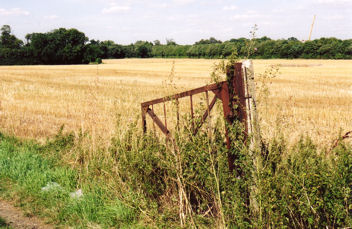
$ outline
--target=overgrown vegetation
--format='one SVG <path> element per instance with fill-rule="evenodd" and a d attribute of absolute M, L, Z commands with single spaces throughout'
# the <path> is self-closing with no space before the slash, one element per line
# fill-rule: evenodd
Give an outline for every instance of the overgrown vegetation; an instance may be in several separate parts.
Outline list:
<path fill-rule="evenodd" d="M 61 28 L 45 33 L 37 33 L 27 34 L 25 43 L 17 38 L 11 32 L 11 26 L 5 25 L 1 28 L 0 45 L 0 65 L 46 64 L 83 64 L 97 61 L 97 59 L 124 58 L 138 57 L 138 58 L 161 57 L 218 58 L 224 58 L 229 57 L 232 53 L 236 53 L 240 57 L 246 57 L 251 51 L 251 58 L 287 58 L 291 59 L 295 58 L 318 59 L 352 59 L 352 40 L 342 40 L 334 38 L 322 38 L 311 41 L 302 42 L 293 37 L 287 39 L 273 40 L 267 37 L 251 39 L 243 38 L 233 39 L 223 42 L 214 38 L 206 39 L 201 40 L 192 45 L 179 45 L 171 39 L 167 39 L 166 44 L 162 44 L 159 40 L 153 42 L 145 41 L 138 41 L 129 45 L 122 45 L 116 44 L 112 41 L 105 41 L 89 40 L 84 33 L 74 29 L 67 29 Z M 251 50 L 248 50 L 248 44 L 254 40 Z"/>
<path fill-rule="evenodd" d="M 0 152 L 1 197 L 15 198 L 25 210 L 46 217 L 50 223 L 83 227 L 95 225 L 114 227 L 145 225 L 161 227 L 235 227 L 244 228 L 291 227 L 296 228 L 347 227 L 352 225 L 352 146 L 342 143 L 327 155 L 324 151 L 319 150 L 308 137 L 304 137 L 292 147 L 288 147 L 283 137 L 269 140 L 267 151 L 249 152 L 247 146 L 242 143 L 240 125 L 236 124 L 230 127 L 230 133 L 237 136 L 239 140 L 233 143 L 230 153 L 236 155 L 236 170 L 229 172 L 227 161 L 227 149 L 223 140 L 222 125 L 216 124 L 210 136 L 207 129 L 194 136 L 189 132 L 189 126 L 185 125 L 176 136 L 173 144 L 166 144 L 163 138 L 159 140 L 153 133 L 143 136 L 135 120 L 127 130 L 119 130 L 108 149 L 100 149 L 95 152 L 89 151 L 83 143 L 87 135 L 76 136 L 59 133 L 56 138 L 43 145 L 30 142 L 24 142 L 1 135 Z M 83 197 L 77 199 L 70 197 L 70 193 L 78 189 L 83 189 Z M 60 187 L 44 192 L 43 187 L 56 183 Z"/>

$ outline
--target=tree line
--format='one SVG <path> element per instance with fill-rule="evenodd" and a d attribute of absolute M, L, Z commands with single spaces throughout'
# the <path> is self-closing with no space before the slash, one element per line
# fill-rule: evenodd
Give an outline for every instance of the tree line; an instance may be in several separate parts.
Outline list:
<path fill-rule="evenodd" d="M 20 40 L 13 34 L 9 25 L 5 25 L 1 27 L 0 44 L 0 65 L 23 65 L 46 64 L 87 64 L 93 62 L 101 62 L 101 59 L 118 58 L 147 58 L 158 57 L 167 58 L 174 57 L 179 58 L 183 57 L 192 58 L 225 58 L 233 54 L 239 57 L 264 58 L 264 59 L 275 58 L 283 58 L 330 59 L 352 59 L 352 39 L 342 40 L 335 38 L 322 38 L 310 41 L 303 42 L 293 37 L 286 39 L 273 40 L 267 37 L 250 39 L 244 38 L 232 39 L 223 42 L 212 37 L 208 39 L 203 39 L 194 43 L 193 45 L 179 45 L 172 39 L 167 39 L 164 45 L 158 39 L 153 42 L 145 41 L 139 41 L 126 45 L 117 44 L 112 41 L 89 40 L 84 33 L 75 29 L 69 29 L 61 28 L 45 33 L 33 33 L 25 35 L 25 41 Z"/>

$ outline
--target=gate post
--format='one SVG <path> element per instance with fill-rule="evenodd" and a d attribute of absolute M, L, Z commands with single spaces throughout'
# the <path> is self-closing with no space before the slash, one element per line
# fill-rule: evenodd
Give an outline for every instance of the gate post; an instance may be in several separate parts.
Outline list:
<path fill-rule="evenodd" d="M 224 116 L 229 125 L 231 125 L 237 120 L 245 124 L 245 130 L 244 134 L 246 140 L 248 131 L 247 124 L 246 100 L 245 91 L 245 87 L 244 80 L 242 72 L 242 63 L 236 63 L 230 66 L 226 69 L 227 83 L 223 84 L 220 93 L 220 99 L 222 100 Z M 231 172 L 235 169 L 238 174 L 242 174 L 239 168 L 235 168 L 236 155 L 234 155 L 230 152 L 231 146 L 231 140 L 229 136 L 229 130 L 225 125 L 225 133 L 227 148 L 229 150 L 228 155 L 228 165 Z"/>
<path fill-rule="evenodd" d="M 261 145 L 261 140 L 259 123 L 256 103 L 255 92 L 254 71 L 253 64 L 252 60 L 245 60 L 242 64 L 243 71 L 245 82 L 246 97 L 247 115 L 247 123 L 248 135 L 252 136 L 249 149 L 250 149 L 250 152 L 254 152 L 256 150 L 260 149 Z"/>

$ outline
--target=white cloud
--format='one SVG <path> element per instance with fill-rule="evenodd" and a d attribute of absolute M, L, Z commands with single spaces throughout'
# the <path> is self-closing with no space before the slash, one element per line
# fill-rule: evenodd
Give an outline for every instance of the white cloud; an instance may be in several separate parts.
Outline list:
<path fill-rule="evenodd" d="M 226 6 L 222 9 L 225 10 L 230 10 L 231 11 L 236 10 L 239 8 L 237 6 L 233 5 L 229 6 Z"/>
<path fill-rule="evenodd" d="M 23 10 L 19 8 L 6 9 L 0 8 L 0 15 L 9 16 L 11 15 L 18 16 L 22 15 L 27 16 L 30 14 L 28 11 Z"/>
<path fill-rule="evenodd" d="M 121 12 L 125 12 L 130 10 L 131 8 L 128 6 L 121 6 L 113 5 L 107 8 L 104 8 L 102 11 L 103 14 L 111 14 Z"/>

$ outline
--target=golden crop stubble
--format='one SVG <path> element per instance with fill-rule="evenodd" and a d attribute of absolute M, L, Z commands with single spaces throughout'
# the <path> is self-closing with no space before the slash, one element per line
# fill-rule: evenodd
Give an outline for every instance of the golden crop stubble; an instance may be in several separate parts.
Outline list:
<path fill-rule="evenodd" d="M 54 135 L 63 123 L 66 130 L 78 131 L 82 129 L 107 140 L 114 134 L 116 113 L 120 113 L 122 121 L 120 124 L 125 126 L 139 115 L 141 102 L 200 86 L 209 83 L 214 60 L 178 59 L 125 59 L 121 60 L 105 60 L 103 65 L 49 66 L 26 66 L 0 67 L 0 130 L 22 137 L 43 139 Z M 352 61 L 335 60 L 254 60 L 255 73 L 262 73 L 268 65 L 280 64 L 280 75 L 274 79 L 270 87 L 270 96 L 266 106 L 259 106 L 259 114 L 262 118 L 262 130 L 265 137 L 270 137 L 275 134 L 275 129 L 279 128 L 293 140 L 303 133 L 311 134 L 315 141 L 322 144 L 329 144 L 340 130 L 347 131 L 352 129 L 350 114 L 352 106 Z M 167 87 L 167 81 L 173 61 L 175 62 L 175 74 L 173 78 L 173 87 Z M 183 100 L 180 108 L 184 113 L 189 112 L 189 101 Z M 168 117 L 174 118 L 172 105 L 168 105 Z M 162 109 L 156 106 L 156 110 L 162 119 Z"/>
<path fill-rule="evenodd" d="M 262 125 L 265 134 L 272 135 L 273 130 L 276 126 L 280 126 L 285 135 L 290 137 L 291 141 L 296 139 L 302 134 L 310 134 L 316 142 L 322 146 L 331 145 L 331 141 L 337 137 L 340 131 L 345 132 L 352 129 L 352 124 L 350 114 L 352 110 L 352 61 L 348 60 L 261 60 L 256 62 L 255 66 L 259 66 L 259 72 L 261 65 L 268 64 L 281 64 L 280 70 L 281 74 L 273 80 L 271 87 L 271 98 L 269 101 L 269 111 L 260 110 L 260 114 L 263 118 L 264 122 Z"/>

